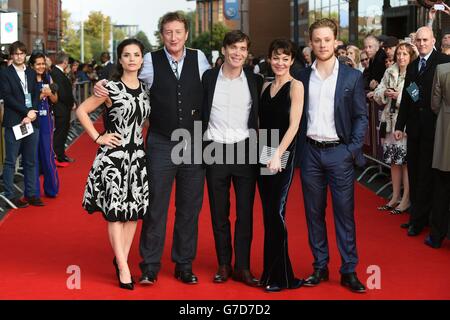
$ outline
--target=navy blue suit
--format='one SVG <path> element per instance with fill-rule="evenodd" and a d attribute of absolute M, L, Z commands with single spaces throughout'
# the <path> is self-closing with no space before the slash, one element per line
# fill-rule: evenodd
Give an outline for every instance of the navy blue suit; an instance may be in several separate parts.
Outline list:
<path fill-rule="evenodd" d="M 341 273 L 353 273 L 358 262 L 356 246 L 356 235 L 354 217 L 354 164 L 360 166 L 364 165 L 364 158 L 362 152 L 363 141 L 368 127 L 368 120 L 363 77 L 361 72 L 340 63 L 334 102 L 334 115 L 336 131 L 341 143 L 334 147 L 320 148 L 307 142 L 308 118 L 309 106 L 315 101 L 308 101 L 309 95 L 309 86 L 312 67 L 302 70 L 297 77 L 303 84 L 305 89 L 304 108 L 299 134 L 296 156 L 301 168 L 301 175 L 310 244 L 315 260 L 313 265 L 315 269 L 326 269 L 329 261 L 327 234 L 325 219 L 325 211 L 327 204 L 327 189 L 329 185 L 332 195 L 337 241 L 342 260 Z"/>
<path fill-rule="evenodd" d="M 25 96 L 21 81 L 14 67 L 12 65 L 0 72 L 0 85 L 1 95 L 4 99 L 5 111 L 2 125 L 5 127 L 5 161 L 4 165 L 3 176 L 5 191 L 5 196 L 10 199 L 15 198 L 13 181 L 17 157 L 20 152 L 22 155 L 22 162 L 24 169 L 25 194 L 31 197 L 35 196 L 39 197 L 35 188 L 36 174 L 36 162 L 39 133 L 38 126 L 38 121 L 33 121 L 34 133 L 18 141 L 15 138 L 12 127 L 20 124 L 27 115 L 30 110 L 38 110 L 39 98 L 39 93 L 37 89 L 37 81 L 36 73 L 28 67 L 25 72 L 27 79 L 27 86 L 32 98 L 32 109 L 27 109 L 25 101 Z"/>

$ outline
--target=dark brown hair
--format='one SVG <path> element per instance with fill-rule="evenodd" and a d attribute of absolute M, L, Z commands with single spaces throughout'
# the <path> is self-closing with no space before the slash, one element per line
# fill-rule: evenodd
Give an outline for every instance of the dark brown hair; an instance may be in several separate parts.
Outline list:
<path fill-rule="evenodd" d="M 167 23 L 169 23 L 175 21 L 177 21 L 183 23 L 185 27 L 186 32 L 190 31 L 189 30 L 189 22 L 183 12 L 179 11 L 174 11 L 176 12 L 169 12 L 167 13 L 161 18 L 159 26 L 159 30 L 162 35 L 164 27 Z"/>
<path fill-rule="evenodd" d="M 249 50 L 251 43 L 250 39 L 248 35 L 239 30 L 234 30 L 229 32 L 225 35 L 225 36 L 223 40 L 223 46 L 224 48 L 228 46 L 230 46 L 238 42 L 246 41 L 247 43 L 247 47 Z"/>
<path fill-rule="evenodd" d="M 10 45 L 9 50 L 10 56 L 11 56 L 17 52 L 15 51 L 20 51 L 26 54 L 27 54 L 27 49 L 25 44 L 19 41 L 16 41 Z"/>
<path fill-rule="evenodd" d="M 140 48 L 141 54 L 143 57 L 145 48 L 141 41 L 137 39 L 133 38 L 123 40 L 118 46 L 117 49 L 117 58 L 116 69 L 111 77 L 113 81 L 120 81 L 121 78 L 123 74 L 124 70 L 119 60 L 122 56 L 122 54 L 125 48 L 126 47 L 130 45 L 136 45 Z M 141 68 L 142 70 L 142 65 Z"/>
<path fill-rule="evenodd" d="M 313 23 L 309 28 L 309 34 L 311 41 L 312 39 L 312 35 L 314 31 L 315 30 L 321 28 L 330 28 L 333 32 L 335 39 L 337 39 L 337 30 L 338 28 L 336 23 L 334 20 L 326 18 L 320 20 L 318 20 Z"/>
<path fill-rule="evenodd" d="M 294 45 L 290 40 L 286 39 L 276 39 L 271 42 L 271 43 L 269 47 L 268 58 L 272 58 L 273 54 L 277 55 L 278 54 L 285 54 L 290 56 L 294 58 L 296 52 L 294 48 Z"/>

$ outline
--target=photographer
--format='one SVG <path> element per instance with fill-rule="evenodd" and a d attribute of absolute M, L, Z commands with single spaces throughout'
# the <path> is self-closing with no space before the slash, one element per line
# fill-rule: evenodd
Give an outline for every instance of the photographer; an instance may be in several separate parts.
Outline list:
<path fill-rule="evenodd" d="M 37 77 L 36 90 L 40 93 L 38 109 L 38 120 L 40 129 L 39 134 L 39 139 L 36 170 L 36 191 L 40 195 L 40 173 L 44 174 L 44 192 L 47 197 L 53 198 L 57 196 L 59 189 L 59 180 L 57 171 L 53 146 L 53 132 L 54 128 L 51 104 L 56 104 L 58 100 L 57 91 L 59 86 L 55 85 L 47 71 L 46 64 L 46 56 L 42 53 L 34 53 L 30 58 L 29 65 L 35 70 Z"/>

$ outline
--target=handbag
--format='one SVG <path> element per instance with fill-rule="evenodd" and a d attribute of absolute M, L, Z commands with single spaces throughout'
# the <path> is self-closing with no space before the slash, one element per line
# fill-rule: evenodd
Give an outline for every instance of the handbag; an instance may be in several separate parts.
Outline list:
<path fill-rule="evenodd" d="M 263 146 L 263 147 L 259 162 L 264 165 L 267 165 L 268 163 L 272 158 L 277 149 L 277 148 L 270 147 L 266 146 Z M 290 153 L 289 151 L 285 151 L 281 157 L 281 169 L 285 169 L 287 165 Z"/>

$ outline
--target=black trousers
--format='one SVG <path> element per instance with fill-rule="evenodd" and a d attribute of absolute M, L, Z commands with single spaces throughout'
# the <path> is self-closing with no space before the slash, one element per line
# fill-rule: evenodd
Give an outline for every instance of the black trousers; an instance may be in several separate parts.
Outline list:
<path fill-rule="evenodd" d="M 175 164 L 172 160 L 172 149 L 179 143 L 171 142 L 169 138 L 153 133 L 149 133 L 147 143 L 147 153 L 149 178 L 150 198 L 149 212 L 144 216 L 140 242 L 140 253 L 143 260 L 140 265 L 142 272 L 151 271 L 158 273 L 160 269 L 166 233 L 166 227 L 169 204 L 174 183 L 176 183 L 175 196 L 175 220 L 172 249 L 172 261 L 176 263 L 177 270 L 191 270 L 193 261 L 196 255 L 198 235 L 198 218 L 202 207 L 205 179 L 205 170 L 201 164 Z"/>
<path fill-rule="evenodd" d="M 206 171 L 210 207 L 215 244 L 217 257 L 219 265 L 231 265 L 233 251 L 230 218 L 230 195 L 231 183 L 233 183 L 236 197 L 236 218 L 234 232 L 234 241 L 235 269 L 238 270 L 250 269 L 250 254 L 253 231 L 253 209 L 256 187 L 257 171 L 258 167 L 254 164 L 250 164 L 246 158 L 245 164 L 229 163 L 208 165 Z M 227 145 L 215 144 L 223 147 L 223 151 L 224 159 L 226 159 L 227 149 Z M 237 143 L 232 151 L 237 155 Z"/>
<path fill-rule="evenodd" d="M 420 228 L 428 225 L 432 207 L 433 197 L 433 173 L 432 164 L 434 144 L 434 140 L 424 136 L 422 137 L 414 137 L 408 136 L 407 147 L 407 153 L 408 173 L 410 184 L 410 202 L 411 200 L 410 224 Z"/>
<path fill-rule="evenodd" d="M 54 113 L 55 123 L 55 127 L 53 141 L 55 154 L 57 158 L 63 158 L 65 155 L 65 146 L 70 127 L 71 110 L 69 109 L 67 110 L 59 111 Z"/>
<path fill-rule="evenodd" d="M 433 210 L 431 216 L 431 234 L 434 239 L 440 240 L 444 239 L 447 234 L 448 230 L 449 221 L 450 191 L 450 172 L 445 172 L 438 170 L 434 169 L 434 193 Z"/>

